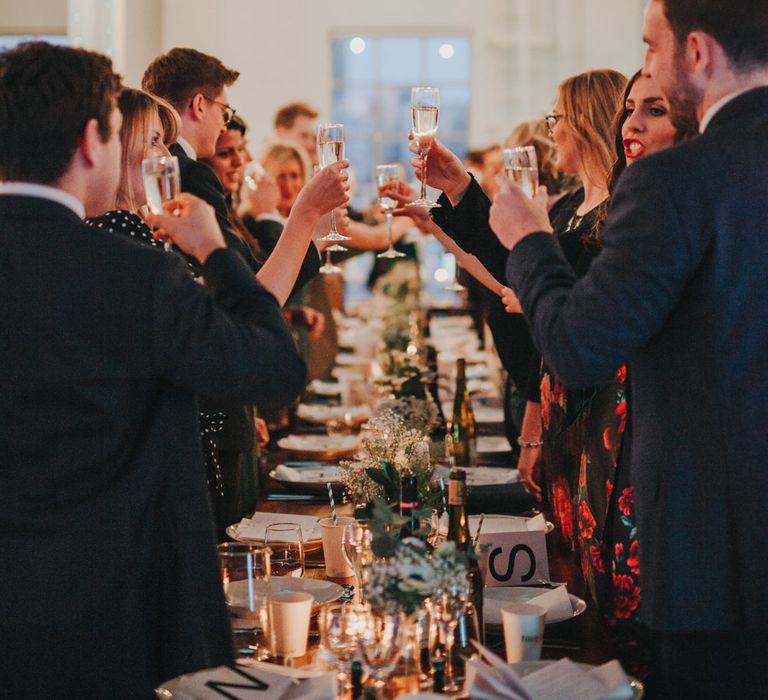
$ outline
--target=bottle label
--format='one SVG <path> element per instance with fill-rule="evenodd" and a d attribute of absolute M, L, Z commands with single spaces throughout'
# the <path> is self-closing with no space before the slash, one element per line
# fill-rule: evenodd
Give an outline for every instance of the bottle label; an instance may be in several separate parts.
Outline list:
<path fill-rule="evenodd" d="M 466 505 L 466 482 L 453 479 L 449 483 L 449 492 L 448 505 Z"/>
<path fill-rule="evenodd" d="M 404 501 L 400 501 L 400 508 L 403 509 L 418 509 L 419 504 L 418 501 L 408 502 Z"/>

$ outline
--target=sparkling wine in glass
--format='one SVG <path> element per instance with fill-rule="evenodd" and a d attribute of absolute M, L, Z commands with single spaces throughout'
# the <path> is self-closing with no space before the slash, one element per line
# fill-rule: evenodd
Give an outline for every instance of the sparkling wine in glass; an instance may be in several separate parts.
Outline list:
<path fill-rule="evenodd" d="M 362 521 L 355 521 L 346 525 L 342 534 L 342 552 L 346 561 L 353 569 L 355 574 L 357 598 L 361 604 L 365 604 L 364 581 L 364 568 L 374 561 L 374 555 L 372 550 L 373 534 L 367 524 Z"/>
<path fill-rule="evenodd" d="M 142 160 L 142 173 L 146 197 L 149 208 L 155 215 L 164 213 L 163 203 L 177 199 L 181 190 L 179 165 L 177 156 L 160 156 Z M 166 252 L 171 250 L 172 244 L 166 241 L 163 246 Z"/>
<path fill-rule="evenodd" d="M 538 184 L 538 168 L 536 152 L 534 146 L 523 146 L 508 149 L 504 149 L 504 157 L 505 171 L 508 178 L 522 188 L 526 195 L 532 198 L 536 195 Z"/>
<path fill-rule="evenodd" d="M 392 224 L 392 213 L 397 205 L 397 201 L 387 196 L 387 192 L 392 188 L 397 188 L 400 180 L 399 166 L 396 164 L 383 164 L 376 166 L 376 180 L 379 204 L 386 216 L 388 232 L 388 248 L 376 256 L 380 258 L 392 259 L 406 256 L 405 254 L 395 250 L 393 245 Z"/>
<path fill-rule="evenodd" d="M 317 134 L 317 143 L 319 166 L 323 168 L 344 159 L 345 147 L 345 137 L 344 124 L 319 124 Z M 339 233 L 336 227 L 335 209 L 331 216 L 331 231 L 319 240 L 328 241 L 339 241 L 350 240 L 350 238 Z"/>
<path fill-rule="evenodd" d="M 420 197 L 408 205 L 429 209 L 440 205 L 426 197 L 426 176 L 429 151 L 435 140 L 438 126 L 439 104 L 439 89 L 432 87 L 413 87 L 411 93 L 412 130 L 419 147 L 419 153 L 423 162 Z"/>

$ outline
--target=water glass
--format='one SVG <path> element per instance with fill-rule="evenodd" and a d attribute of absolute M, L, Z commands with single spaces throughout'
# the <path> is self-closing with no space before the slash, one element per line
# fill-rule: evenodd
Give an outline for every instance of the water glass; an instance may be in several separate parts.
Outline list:
<path fill-rule="evenodd" d="M 272 576 L 282 576 L 303 577 L 305 565 L 304 543 L 301 526 L 294 523 L 275 523 L 267 526 L 265 530 L 264 545 L 269 547 L 271 551 L 271 566 L 270 571 Z"/>

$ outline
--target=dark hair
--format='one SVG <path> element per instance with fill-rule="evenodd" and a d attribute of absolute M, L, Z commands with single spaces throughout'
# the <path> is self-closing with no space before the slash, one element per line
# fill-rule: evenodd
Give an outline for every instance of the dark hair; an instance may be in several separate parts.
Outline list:
<path fill-rule="evenodd" d="M 155 58 L 146 69 L 142 78 L 142 88 L 166 100 L 179 112 L 183 112 L 187 102 L 196 94 L 200 93 L 210 99 L 214 99 L 224 87 L 232 85 L 239 76 L 239 72 L 224 65 L 219 59 L 190 48 L 174 48 Z"/>
<path fill-rule="evenodd" d="M 723 0 L 662 0 L 664 12 L 679 45 L 691 32 L 702 31 L 713 37 L 722 48 L 735 69 L 739 72 L 746 72 L 768 64 L 768 4 L 763 0 L 738 0 L 734 3 Z"/>
<path fill-rule="evenodd" d="M 236 114 L 228 123 L 226 127 L 228 131 L 239 131 L 242 136 L 244 136 L 247 130 L 247 126 L 243 119 Z"/>
<path fill-rule="evenodd" d="M 279 126 L 289 129 L 293 127 L 296 118 L 303 116 L 313 119 L 317 118 L 318 112 L 308 104 L 304 102 L 292 102 L 281 106 L 275 114 L 274 123 L 275 128 Z"/>
<path fill-rule="evenodd" d="M 121 77 L 114 73 L 110 59 L 100 54 L 84 50 L 52 45 L 42 42 L 29 42 L 0 54 L 0 180 L 15 180 L 46 184 L 54 183 L 65 174 L 77 149 L 88 121 L 96 118 L 100 139 L 107 141 L 111 134 L 110 120 L 121 86 Z"/>

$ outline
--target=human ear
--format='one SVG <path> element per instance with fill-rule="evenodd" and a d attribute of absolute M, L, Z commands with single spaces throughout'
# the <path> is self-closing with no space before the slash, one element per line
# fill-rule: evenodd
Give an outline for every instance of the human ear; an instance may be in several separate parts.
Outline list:
<path fill-rule="evenodd" d="M 192 98 L 189 106 L 192 117 L 197 120 L 201 120 L 203 116 L 204 112 L 204 105 L 205 99 L 202 93 L 196 93 Z"/>
<path fill-rule="evenodd" d="M 98 149 L 104 142 L 101 136 L 97 119 L 91 117 L 84 127 L 79 146 L 79 149 L 84 159 L 89 166 L 96 166 Z"/>

